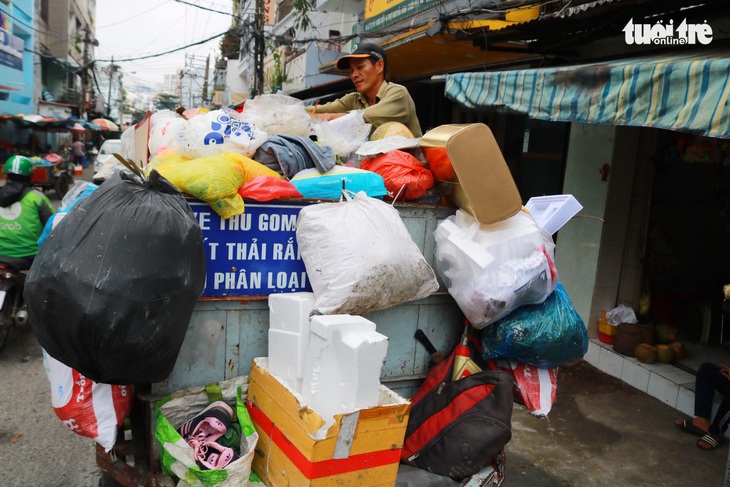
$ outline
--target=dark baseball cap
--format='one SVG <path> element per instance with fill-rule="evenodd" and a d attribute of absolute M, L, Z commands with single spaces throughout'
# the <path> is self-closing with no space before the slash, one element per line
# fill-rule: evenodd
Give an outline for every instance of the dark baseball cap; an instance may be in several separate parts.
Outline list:
<path fill-rule="evenodd" d="M 345 71 L 345 70 L 349 69 L 350 60 L 354 58 L 370 58 L 374 61 L 383 60 L 384 64 L 387 64 L 387 61 L 384 49 L 376 44 L 368 43 L 359 45 L 351 54 L 342 56 L 338 59 L 336 64 L 338 69 Z"/>

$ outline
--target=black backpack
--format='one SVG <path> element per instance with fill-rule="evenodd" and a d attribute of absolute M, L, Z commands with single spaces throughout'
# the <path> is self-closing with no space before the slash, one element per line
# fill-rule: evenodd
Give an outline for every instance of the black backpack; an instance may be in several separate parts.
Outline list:
<path fill-rule="evenodd" d="M 489 464 L 502 450 L 511 438 L 511 419 L 513 403 L 513 378 L 507 373 L 496 370 L 486 370 L 467 376 L 455 381 L 451 380 L 455 356 L 453 352 L 447 359 L 433 367 L 412 400 L 404 445 L 401 451 L 401 462 L 416 467 L 459 481 L 473 475 Z"/>

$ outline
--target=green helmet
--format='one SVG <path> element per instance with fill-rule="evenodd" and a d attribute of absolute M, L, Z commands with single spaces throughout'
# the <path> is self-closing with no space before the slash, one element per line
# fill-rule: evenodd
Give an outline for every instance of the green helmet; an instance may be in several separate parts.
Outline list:
<path fill-rule="evenodd" d="M 6 174 L 16 174 L 27 177 L 32 175 L 33 171 L 33 164 L 31 160 L 26 157 L 17 155 L 9 158 L 6 162 L 4 168 Z"/>

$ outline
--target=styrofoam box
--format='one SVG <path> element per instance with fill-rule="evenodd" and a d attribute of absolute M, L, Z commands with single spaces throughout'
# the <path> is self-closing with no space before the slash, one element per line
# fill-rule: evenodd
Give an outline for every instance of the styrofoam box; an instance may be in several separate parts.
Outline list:
<path fill-rule="evenodd" d="M 573 195 L 567 194 L 562 195 L 554 195 L 530 198 L 525 206 L 532 215 L 538 224 L 549 233 L 554 234 L 583 208 Z"/>
<path fill-rule="evenodd" d="M 314 307 L 315 299 L 313 293 L 305 292 L 291 293 L 271 294 L 268 298 L 270 313 L 269 323 L 270 329 L 296 333 L 309 334 L 309 315 Z"/>

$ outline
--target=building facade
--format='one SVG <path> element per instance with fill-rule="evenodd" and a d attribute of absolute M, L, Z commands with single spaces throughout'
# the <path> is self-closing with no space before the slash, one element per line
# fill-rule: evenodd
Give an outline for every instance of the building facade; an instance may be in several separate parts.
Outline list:
<path fill-rule="evenodd" d="M 0 2 L 0 36 L 2 36 L 2 48 L 0 52 L 0 95 L 0 114 L 26 114 L 35 113 L 35 87 L 37 75 L 34 68 L 35 37 L 36 33 L 34 4 L 33 0 L 21 0 L 9 2 Z"/>

